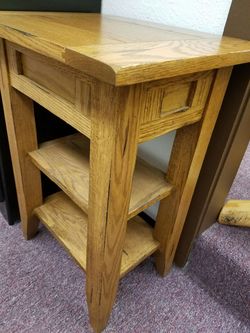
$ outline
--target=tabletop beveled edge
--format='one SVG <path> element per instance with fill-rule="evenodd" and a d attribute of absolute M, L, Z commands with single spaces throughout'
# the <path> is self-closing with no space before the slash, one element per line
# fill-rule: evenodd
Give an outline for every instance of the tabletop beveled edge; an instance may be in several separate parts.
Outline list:
<path fill-rule="evenodd" d="M 0 37 L 28 48 L 34 51 L 53 58 L 62 62 L 98 79 L 109 83 L 116 86 L 128 85 L 166 78 L 196 72 L 230 66 L 246 63 L 250 61 L 250 41 L 246 41 L 228 37 L 224 37 L 197 32 L 202 42 L 209 46 L 210 40 L 221 41 L 222 46 L 226 45 L 226 51 L 217 53 L 212 51 L 208 48 L 208 54 L 197 54 L 186 56 L 180 58 L 178 52 L 176 58 L 169 59 L 167 52 L 172 49 L 166 45 L 164 52 L 160 54 L 161 59 L 155 61 L 154 57 L 158 58 L 153 53 L 151 58 L 151 48 L 155 49 L 154 44 L 162 45 L 165 41 L 155 41 L 152 48 L 152 42 L 123 43 L 111 45 L 90 45 L 79 47 L 64 45 L 59 45 L 55 41 L 42 38 L 38 35 L 33 35 L 29 33 L 28 29 L 19 30 L 12 27 L 1 24 L 1 15 L 17 15 L 17 12 L 6 13 L 0 12 Z M 34 13 L 26 12 L 18 12 L 18 15 L 38 15 L 47 16 L 59 15 L 62 17 L 69 17 L 69 13 L 50 13 L 38 12 Z M 139 63 L 133 62 L 133 52 L 139 49 L 146 54 L 144 63 Z M 93 14 L 116 21 L 129 22 L 134 20 L 123 18 L 116 18 L 108 15 L 98 14 Z M 108 59 L 109 55 L 112 59 L 114 52 L 122 61 L 114 61 Z M 235 39 L 238 45 L 230 47 L 230 42 L 234 43 Z M 190 35 L 190 43 L 192 40 L 191 31 L 187 30 Z M 132 63 L 127 63 L 130 56 Z M 84 13 L 80 14 L 76 12 L 76 15 L 85 15 Z M 141 21 L 135 20 L 137 25 Z M 181 29 L 181 34 L 186 29 Z M 127 58 L 122 55 L 127 53 Z M 157 27 L 151 26 L 157 30 Z M 163 58 L 166 53 L 166 59 Z M 202 38 L 203 34 L 206 38 Z"/>

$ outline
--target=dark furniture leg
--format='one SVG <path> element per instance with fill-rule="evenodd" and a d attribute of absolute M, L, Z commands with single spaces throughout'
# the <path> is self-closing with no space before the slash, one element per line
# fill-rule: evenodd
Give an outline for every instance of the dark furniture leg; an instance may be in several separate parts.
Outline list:
<path fill-rule="evenodd" d="M 54 1 L 48 0 L 39 1 L 21 0 L 23 1 L 17 0 L 1 0 L 0 10 L 17 11 L 54 11 L 77 12 L 91 12 L 96 13 L 100 12 L 101 8 L 101 0 L 70 0 L 72 1 L 64 0 L 52 0 Z"/>
<path fill-rule="evenodd" d="M 10 154 L 8 141 L 7 136 L 5 121 L 3 113 L 2 105 L 0 105 L 0 165 L 1 183 L 2 195 L 1 199 L 5 200 L 7 217 L 8 222 L 11 226 L 19 217 L 19 212 L 15 185 L 13 172 Z"/>
<path fill-rule="evenodd" d="M 249 81 L 250 73 L 250 65 L 247 64 L 234 69 L 223 105 L 203 166 L 184 227 L 175 257 L 176 264 L 184 267 L 196 237 L 214 223 L 221 209 L 224 205 L 225 199 L 229 191 L 249 142 L 250 114 L 250 104 L 249 99 L 250 85 Z"/>
<path fill-rule="evenodd" d="M 4 196 L 3 185 L 1 171 L 0 174 L 0 202 L 3 202 L 4 200 Z"/>
<path fill-rule="evenodd" d="M 233 71 L 221 111 L 207 153 L 192 201 L 175 257 L 175 263 L 180 266 L 184 266 L 197 236 L 215 222 L 227 196 L 250 139 L 250 101 L 249 97 L 250 93 L 250 64 L 240 66 L 236 66 Z M 247 39 L 250 39 L 250 32 L 249 27 L 250 13 L 249 0 L 233 0 L 224 32 L 225 35 Z"/>

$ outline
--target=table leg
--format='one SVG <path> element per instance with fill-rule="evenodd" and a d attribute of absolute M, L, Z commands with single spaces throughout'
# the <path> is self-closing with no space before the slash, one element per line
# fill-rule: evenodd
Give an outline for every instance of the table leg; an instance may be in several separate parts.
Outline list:
<path fill-rule="evenodd" d="M 140 99 L 137 86 L 131 87 L 115 88 L 101 83 L 96 89 L 98 95 L 94 99 L 91 112 L 92 122 L 92 128 L 90 162 L 90 187 L 87 262 L 87 297 L 91 324 L 96 332 L 101 332 L 105 327 L 109 318 L 116 294 L 120 276 L 121 258 L 127 225 L 128 211 L 132 184 L 132 180 L 136 158 L 139 127 L 139 107 L 136 106 Z"/>
<path fill-rule="evenodd" d="M 165 275 L 171 267 L 175 253 L 192 197 L 202 164 L 207 148 L 223 99 L 231 73 L 231 67 L 219 69 L 216 74 L 213 84 L 209 101 L 201 121 L 192 125 L 179 129 L 177 132 L 166 177 L 167 182 L 175 186 L 175 191 L 172 195 L 161 201 L 157 218 L 154 235 L 156 239 L 160 241 L 160 248 L 156 255 L 156 263 L 158 271 L 161 275 Z"/>
<path fill-rule="evenodd" d="M 25 238 L 30 239 L 36 234 L 38 226 L 38 221 L 32 214 L 34 208 L 42 204 L 42 190 L 41 185 L 40 172 L 31 162 L 27 154 L 30 151 L 37 149 L 37 144 L 36 129 L 33 106 L 32 100 L 14 89 L 10 85 L 7 66 L 7 62 L 5 54 L 5 49 L 3 40 L 0 40 L 0 52 L 1 74 L 1 91 L 7 130 L 16 185 L 20 212 L 23 232 Z"/>

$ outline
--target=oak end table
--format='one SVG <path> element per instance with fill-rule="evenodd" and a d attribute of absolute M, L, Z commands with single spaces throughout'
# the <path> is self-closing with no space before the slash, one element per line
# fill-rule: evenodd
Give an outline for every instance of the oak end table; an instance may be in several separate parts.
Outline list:
<path fill-rule="evenodd" d="M 0 12 L 0 33 L 1 87 L 5 115 L 19 202 L 23 234 L 26 239 L 35 237 L 40 220 L 67 250 L 86 273 L 86 288 L 90 322 L 95 332 L 101 332 L 107 324 L 121 278 L 154 252 L 157 271 L 164 276 L 170 269 L 192 196 L 206 151 L 220 108 L 233 66 L 250 61 L 250 42 L 233 38 L 223 37 L 133 20 L 116 18 L 99 14 Z M 168 168 L 165 174 L 137 157 L 138 144 L 175 130 L 177 131 Z M 33 100 L 77 130 L 75 134 L 37 145 Z M 150 226 L 137 214 L 158 201 L 160 205 L 155 227 Z M 60 187 L 61 191 L 43 199 L 41 185 L 41 171 Z"/>

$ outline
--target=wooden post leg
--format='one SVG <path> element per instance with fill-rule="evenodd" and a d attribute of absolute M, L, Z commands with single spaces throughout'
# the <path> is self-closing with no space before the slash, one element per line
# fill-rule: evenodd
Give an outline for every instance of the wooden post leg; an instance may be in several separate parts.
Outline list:
<path fill-rule="evenodd" d="M 160 241 L 160 248 L 156 255 L 156 263 L 157 269 L 161 275 L 165 275 L 171 267 L 175 253 L 183 227 L 188 210 L 203 161 L 212 132 L 221 106 L 226 89 L 231 73 L 231 68 L 225 68 L 217 71 L 213 84 L 209 101 L 204 114 L 203 119 L 199 122 L 189 126 L 179 129 L 177 132 L 167 173 L 166 180 L 170 183 L 175 186 L 175 191 L 173 195 L 161 201 L 158 213 L 154 234 L 155 238 Z"/>
<path fill-rule="evenodd" d="M 36 218 L 32 216 L 33 209 L 42 204 L 42 194 L 40 172 L 30 161 L 27 154 L 30 151 L 37 149 L 37 142 L 35 121 L 32 100 L 17 91 L 10 86 L 7 65 L 3 40 L 0 40 L 1 85 L 1 91 L 7 130 L 16 185 L 19 206 L 24 237 L 27 239 L 31 238 L 36 234 L 38 226 L 38 222 Z"/>
<path fill-rule="evenodd" d="M 120 276 L 121 258 L 125 237 L 133 175 L 136 158 L 138 136 L 139 110 L 136 105 L 139 99 L 136 87 L 115 88 L 101 83 L 95 90 L 98 94 L 92 107 L 92 131 L 90 161 L 90 187 L 87 262 L 87 298 L 91 325 L 96 332 L 101 332 L 107 324 L 116 294 Z"/>

